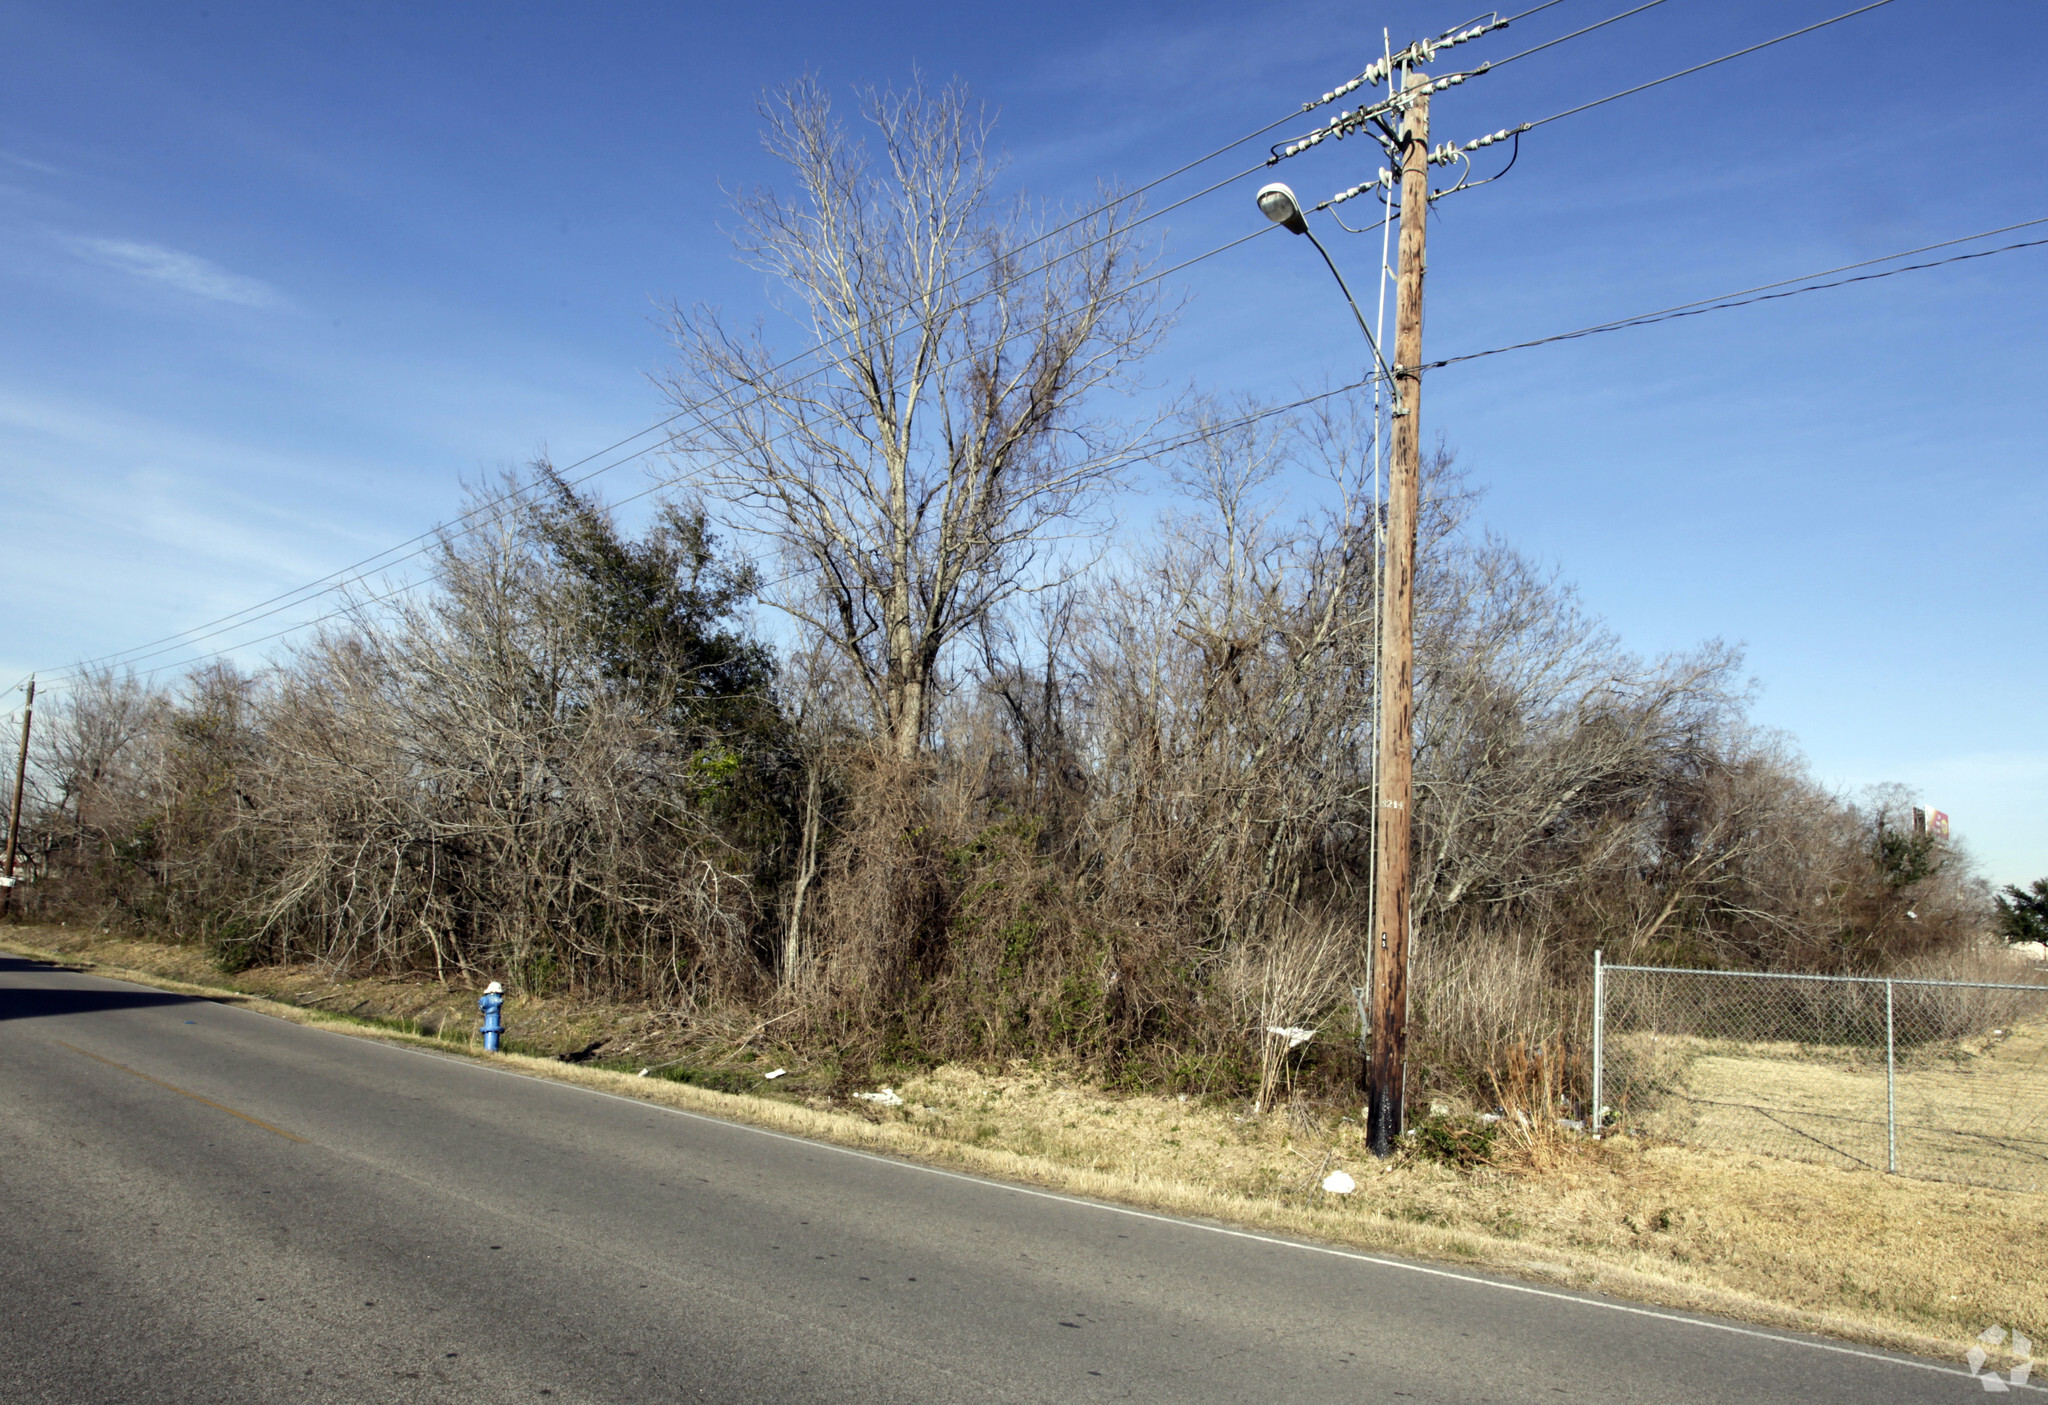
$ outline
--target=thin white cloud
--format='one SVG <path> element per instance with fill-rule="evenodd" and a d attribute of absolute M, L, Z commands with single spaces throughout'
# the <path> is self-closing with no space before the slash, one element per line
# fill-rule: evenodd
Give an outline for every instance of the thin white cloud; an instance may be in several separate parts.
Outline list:
<path fill-rule="evenodd" d="M 64 242 L 78 256 L 141 279 L 158 283 L 203 299 L 265 310 L 280 310 L 290 307 L 289 299 L 266 283 L 231 272 L 198 256 L 150 244 L 92 237 L 73 237 Z"/>
<path fill-rule="evenodd" d="M 6 150 L 0 150 L 0 164 L 28 170 L 47 175 L 60 175 L 64 173 L 58 168 Z"/>

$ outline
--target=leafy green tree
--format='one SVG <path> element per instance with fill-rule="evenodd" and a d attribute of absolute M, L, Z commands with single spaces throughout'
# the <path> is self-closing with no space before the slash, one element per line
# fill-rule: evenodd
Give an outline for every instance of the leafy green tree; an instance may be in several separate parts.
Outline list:
<path fill-rule="evenodd" d="M 1939 874 L 1945 865 L 1946 859 L 1939 841 L 1929 834 L 1903 831 L 1880 821 L 1874 837 L 1871 856 L 1886 884 L 1895 891 L 1918 884 Z"/>
<path fill-rule="evenodd" d="M 602 502 L 579 492 L 543 461 L 533 467 L 543 494 L 527 509 L 529 529 L 571 583 L 584 634 L 604 680 L 634 696 L 673 727 L 691 749 L 684 764 L 697 789 L 697 808 L 721 822 L 730 838 L 754 852 L 757 878 L 770 876 L 790 822 L 795 761 L 791 732 L 775 694 L 776 667 L 768 646 L 741 633 L 735 617 L 760 586 L 752 564 L 722 556 L 703 512 L 670 502 L 638 539 L 626 537 Z"/>
<path fill-rule="evenodd" d="M 760 728 L 773 713 L 774 664 L 767 648 L 733 628 L 734 615 L 759 587 L 752 565 L 720 558 L 704 514 L 667 502 L 649 530 L 637 541 L 624 537 L 603 504 L 578 492 L 546 462 L 535 467 L 548 496 L 530 509 L 531 528 L 555 561 L 575 582 L 589 638 L 606 680 L 632 691 L 682 727 L 723 733 Z"/>
<path fill-rule="evenodd" d="M 2003 893 L 1994 899 L 1998 910 L 1998 926 L 2009 942 L 2048 942 L 2048 877 L 2034 880 L 2029 890 L 2008 884 Z"/>

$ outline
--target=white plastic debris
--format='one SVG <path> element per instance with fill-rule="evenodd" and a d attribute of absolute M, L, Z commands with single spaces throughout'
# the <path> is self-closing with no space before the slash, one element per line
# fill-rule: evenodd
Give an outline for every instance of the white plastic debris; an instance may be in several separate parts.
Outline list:
<path fill-rule="evenodd" d="M 1357 1188 L 1354 1178 L 1343 1170 L 1335 1170 L 1322 1180 L 1321 1186 L 1327 1193 L 1346 1195 L 1353 1193 Z"/>
<path fill-rule="evenodd" d="M 1495 1113 L 1483 1113 L 1479 1115 L 1479 1120 L 1485 1123 L 1499 1123 L 1502 1119 L 1502 1115 Z"/>
<path fill-rule="evenodd" d="M 788 1070 L 779 1067 L 763 1075 L 766 1080 L 773 1080 L 785 1076 Z"/>
<path fill-rule="evenodd" d="M 873 1102 L 883 1106 L 901 1106 L 905 1100 L 891 1088 L 886 1086 L 876 1092 L 868 1093 L 856 1093 L 852 1095 L 855 1099 Z"/>
<path fill-rule="evenodd" d="M 1291 1026 L 1287 1027 L 1268 1027 L 1267 1033 L 1276 1036 L 1286 1038 L 1290 1050 L 1298 1047 L 1310 1041 L 1317 1031 L 1315 1029 Z"/>
<path fill-rule="evenodd" d="M 636 1076 L 643 1078 L 650 1076 L 651 1071 L 651 1067 L 643 1067 Z"/>

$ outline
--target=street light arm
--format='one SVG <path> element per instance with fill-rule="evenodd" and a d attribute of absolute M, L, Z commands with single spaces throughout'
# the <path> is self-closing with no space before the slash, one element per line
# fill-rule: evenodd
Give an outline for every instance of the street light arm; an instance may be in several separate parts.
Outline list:
<path fill-rule="evenodd" d="M 1332 257 L 1310 229 L 1304 227 L 1302 231 L 1309 239 L 1326 263 L 1344 296 L 1372 352 L 1381 374 L 1391 383 L 1394 379 L 1393 372 L 1386 362 L 1369 326 Z"/>

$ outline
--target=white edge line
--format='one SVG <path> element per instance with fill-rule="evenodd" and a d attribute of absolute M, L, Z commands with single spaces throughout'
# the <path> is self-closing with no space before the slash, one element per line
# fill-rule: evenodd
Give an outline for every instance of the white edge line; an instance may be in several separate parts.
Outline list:
<path fill-rule="evenodd" d="M 1523 1284 L 1512 1283 L 1418 1263 L 1288 1239 L 1038 1189 L 812 1139 L 686 1109 L 481 1062 L 474 1057 L 357 1035 L 321 1025 L 300 1025 L 243 1005 L 216 1002 L 248 1013 L 347 1039 L 354 1043 L 417 1055 L 450 1065 L 574 1091 L 806 1147 L 1015 1194 L 1233 1238 L 1593 1308 L 1968 1379 L 1974 1374 L 1959 1368 L 1917 1358 L 1877 1352 Z M 2027 1382 L 2018 1389 L 2048 1393 L 2048 1388 Z"/>
<path fill-rule="evenodd" d="M 1275 1246 L 1564 1302 L 1969 1379 L 1973 1374 L 1960 1368 L 1912 1357 L 1899 1356 L 1527 1285 L 1508 1282 L 1412 1262 L 1262 1234 L 1039 1189 L 844 1146 L 510 1068 L 498 1067 L 459 1055 L 329 1030 L 341 1037 L 427 1057 L 445 1063 L 558 1087 L 810 1148 L 1034 1198 Z M 2028 1382 L 2019 1388 L 2032 1391 L 2048 1389 Z"/>

